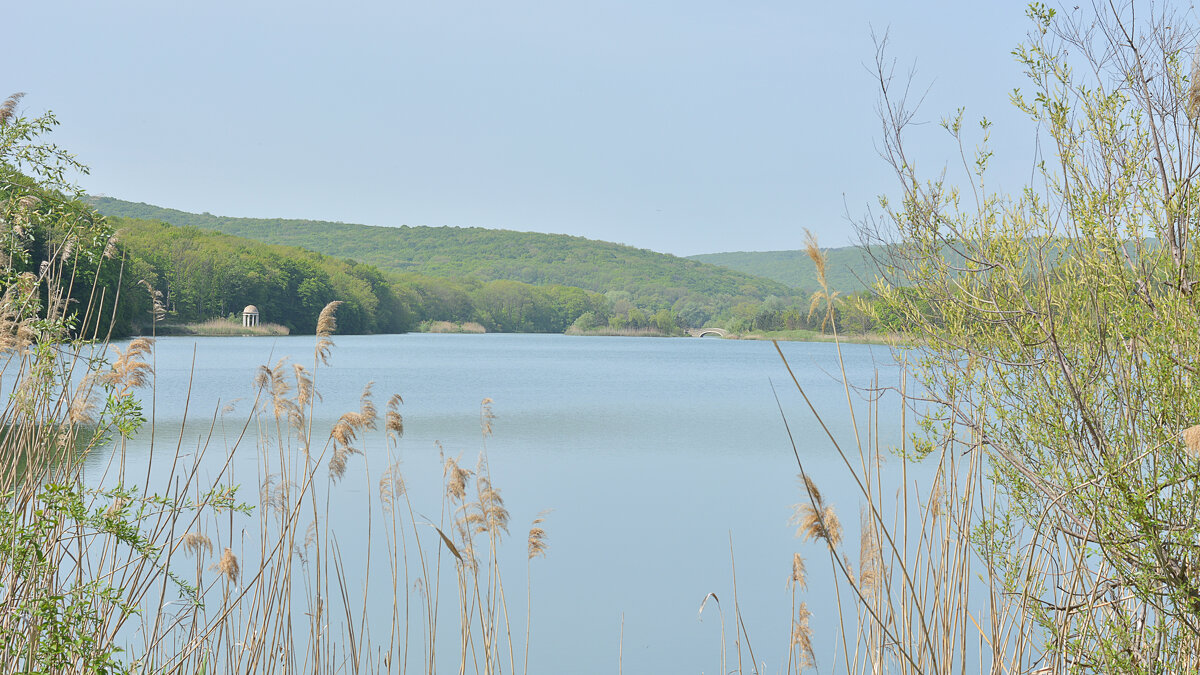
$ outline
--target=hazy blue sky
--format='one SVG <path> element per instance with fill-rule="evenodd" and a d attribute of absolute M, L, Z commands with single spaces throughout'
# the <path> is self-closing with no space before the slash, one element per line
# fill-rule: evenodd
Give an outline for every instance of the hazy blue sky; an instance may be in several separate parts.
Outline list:
<path fill-rule="evenodd" d="M 262 0 L 39 1 L 5 7 L 5 53 L 0 95 L 25 90 L 25 114 L 54 110 L 63 124 L 52 137 L 93 169 L 80 183 L 90 192 L 188 210 L 241 216 L 314 218 L 381 225 L 478 226 L 574 234 L 678 254 L 798 248 L 803 226 L 814 230 L 826 246 L 853 242 L 846 212 L 858 216 L 894 183 L 873 148 L 878 138 L 870 31 L 891 29 L 892 55 L 917 66 L 919 82 L 932 87 L 921 117 L 934 122 L 960 105 L 996 120 L 1001 177 L 1027 172 L 1034 151 L 1027 123 L 1012 111 L 1007 93 L 1024 82 L 1009 53 L 1028 29 L 1021 2 L 826 2 L 746 0 L 425 2 Z M 919 139 L 935 170 L 952 150 L 930 124 Z"/>

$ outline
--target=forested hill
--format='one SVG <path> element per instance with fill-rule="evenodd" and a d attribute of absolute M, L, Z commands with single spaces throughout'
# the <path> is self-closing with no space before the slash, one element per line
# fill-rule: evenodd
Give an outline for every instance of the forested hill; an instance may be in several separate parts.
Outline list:
<path fill-rule="evenodd" d="M 729 252 L 694 255 L 689 259 L 724 267 L 737 271 L 774 280 L 796 289 L 812 292 L 818 288 L 814 264 L 803 250 L 783 250 L 758 252 Z M 827 270 L 827 280 L 831 288 L 845 293 L 853 293 L 867 289 L 874 282 L 875 274 L 873 267 L 863 248 L 852 246 L 824 250 L 828 257 Z"/>
<path fill-rule="evenodd" d="M 379 269 L 438 277 L 520 281 L 536 285 L 561 284 L 604 293 L 626 292 L 635 304 L 653 309 L 666 308 L 685 314 L 689 296 L 699 305 L 727 305 L 729 301 L 794 295 L 795 291 L 780 282 L 701 262 L 623 245 L 570 236 L 477 228 L 435 227 L 382 227 L 309 220 L 235 218 L 192 213 L 104 197 L 93 197 L 88 200 L 101 214 L 146 219 L 222 232 L 272 244 L 302 247 L 316 252 L 376 265 Z"/>

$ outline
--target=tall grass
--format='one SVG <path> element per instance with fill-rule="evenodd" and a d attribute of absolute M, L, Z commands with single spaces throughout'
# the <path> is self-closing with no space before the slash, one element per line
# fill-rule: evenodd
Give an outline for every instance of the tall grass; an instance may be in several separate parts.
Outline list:
<path fill-rule="evenodd" d="M 854 493 L 837 495 L 840 502 L 853 498 L 861 504 L 857 537 L 846 537 L 843 518 L 817 484 L 796 445 L 786 414 L 784 418 L 799 473 L 801 498 L 792 517 L 798 537 L 817 544 L 817 557 L 826 560 L 834 575 L 835 606 L 816 608 L 794 604 L 787 672 L 801 672 L 816 665 L 811 621 L 837 619 L 838 634 L 832 670 L 853 673 L 986 673 L 1067 672 L 1063 663 L 1051 663 L 1037 616 L 1043 584 L 1078 551 L 1059 546 L 1045 532 L 1020 533 L 1010 544 L 1024 555 L 999 568 L 985 547 L 1006 520 L 1006 505 L 996 499 L 985 446 L 975 437 L 946 439 L 936 448 L 919 442 L 907 423 L 912 407 L 931 404 L 909 390 L 907 368 L 903 366 L 898 386 L 884 388 L 876 382 L 855 392 L 847 379 L 840 340 L 837 349 L 850 428 L 832 429 L 798 380 L 778 343 L 774 343 L 792 384 L 799 392 L 814 423 L 832 447 Z M 895 413 L 901 422 L 901 447 L 887 445 L 880 436 L 881 402 L 887 390 L 899 395 Z M 792 592 L 804 588 L 811 562 L 797 552 L 792 562 Z M 806 250 L 816 263 L 820 280 L 824 256 L 810 235 Z M 832 298 L 827 297 L 826 311 L 833 312 Z"/>
<path fill-rule="evenodd" d="M 379 411 L 371 384 L 366 384 L 358 406 L 322 429 L 314 413 L 336 326 L 336 302 L 322 310 L 310 362 L 265 364 L 253 376 L 258 391 L 250 412 L 227 438 L 220 430 L 223 411 L 201 412 L 207 432 L 196 447 L 185 447 L 184 432 L 165 440 L 154 424 L 154 340 L 136 339 L 123 348 L 36 332 L 46 323 L 35 296 L 39 288 L 50 288 L 49 311 L 65 304 L 61 278 L 48 269 L 42 278 L 10 286 L 2 301 L 9 328 L 0 380 L 14 384 L 0 417 L 0 456 L 9 468 L 0 477 L 0 672 L 103 672 L 275 673 L 290 672 L 434 672 L 457 655 L 457 672 L 512 673 L 526 660 L 531 629 L 511 626 L 498 558 L 509 532 L 509 515 L 488 468 L 486 444 L 494 418 L 489 399 L 482 404 L 479 460 L 466 466 L 459 457 L 445 457 L 443 500 L 419 510 L 410 500 L 397 452 L 404 431 L 400 395 L 391 393 Z M 361 503 L 370 544 L 345 555 L 331 507 L 345 479 L 376 486 Z M 257 457 L 258 473 L 250 487 L 234 480 L 235 455 Z M 546 535 L 539 517 L 526 540 L 530 560 L 546 552 Z M 128 457 L 128 440 L 135 434 L 150 436 L 148 456 Z M 366 457 L 387 457 L 383 467 L 368 467 Z M 435 521 L 417 513 L 438 513 Z"/>
<path fill-rule="evenodd" d="M 160 325 L 155 329 L 159 335 L 231 336 L 235 335 L 280 336 L 288 335 L 290 331 L 286 326 L 273 323 L 263 323 L 252 326 L 244 326 L 241 321 L 224 318 L 214 318 L 205 321 L 187 324 L 178 324 Z"/>

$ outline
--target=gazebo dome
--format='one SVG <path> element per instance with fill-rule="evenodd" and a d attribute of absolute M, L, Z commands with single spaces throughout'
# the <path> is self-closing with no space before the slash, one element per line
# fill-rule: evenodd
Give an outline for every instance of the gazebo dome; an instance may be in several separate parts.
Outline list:
<path fill-rule="evenodd" d="M 255 327 L 259 325 L 260 314 L 258 308 L 254 305 L 247 305 L 242 313 L 243 325 L 245 327 Z"/>

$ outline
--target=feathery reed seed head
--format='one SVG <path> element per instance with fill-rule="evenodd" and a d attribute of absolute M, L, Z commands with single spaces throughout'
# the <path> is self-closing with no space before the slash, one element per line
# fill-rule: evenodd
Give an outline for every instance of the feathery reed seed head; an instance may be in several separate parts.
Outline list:
<path fill-rule="evenodd" d="M 197 557 L 203 552 L 207 552 L 210 556 L 213 551 L 213 545 L 210 539 L 201 533 L 195 532 L 188 532 L 181 537 L 181 545 L 184 550 Z"/>
<path fill-rule="evenodd" d="M 823 288 L 827 288 L 826 275 L 826 265 L 827 259 L 824 253 L 820 249 L 815 234 L 806 228 L 804 228 L 804 250 L 807 255 L 814 264 L 818 281 Z"/>
<path fill-rule="evenodd" d="M 832 506 L 823 506 L 819 511 L 808 502 L 795 505 L 793 514 L 789 522 L 798 527 L 796 536 L 805 539 L 822 539 L 831 547 L 837 547 L 842 541 L 842 528 L 839 520 Z"/>
<path fill-rule="evenodd" d="M 395 461 L 384 472 L 380 479 L 379 484 L 380 499 L 382 503 L 389 505 L 393 504 L 394 500 L 404 495 L 406 489 L 403 476 L 400 470 L 400 461 Z"/>
<path fill-rule="evenodd" d="M 803 482 L 806 489 L 813 502 L 819 505 L 822 501 L 822 496 L 814 481 L 806 474 L 800 474 L 799 477 Z"/>
<path fill-rule="evenodd" d="M 815 656 L 812 643 L 812 631 L 810 626 L 811 614 L 806 602 L 802 602 L 797 610 L 797 615 L 793 622 L 790 645 L 794 648 L 799 648 L 800 654 L 800 660 L 798 666 L 798 670 L 815 667 Z"/>
<path fill-rule="evenodd" d="M 216 565 L 216 569 L 231 582 L 237 583 L 240 570 L 238 560 L 230 548 L 225 548 L 223 553 L 219 561 Z"/>
<path fill-rule="evenodd" d="M 483 436 L 491 436 L 493 432 L 493 422 L 496 418 L 493 412 L 492 407 L 493 400 L 490 398 L 484 398 L 481 403 L 481 428 Z"/>
<path fill-rule="evenodd" d="M 860 585 L 864 592 L 871 592 L 879 585 L 882 569 L 882 561 L 880 557 L 880 544 L 871 520 L 864 507 L 861 517 L 859 579 Z"/>
<path fill-rule="evenodd" d="M 359 416 L 360 424 L 362 429 L 375 430 L 378 417 L 376 408 L 372 399 L 372 391 L 374 383 L 372 380 L 364 388 L 360 397 L 360 409 Z"/>
<path fill-rule="evenodd" d="M 1200 459 L 1200 425 L 1196 425 L 1184 430 L 1181 434 L 1186 454 L 1193 460 Z"/>
<path fill-rule="evenodd" d="M 444 469 L 444 475 L 447 480 L 447 485 L 446 490 L 448 495 L 461 501 L 465 497 L 467 481 L 472 474 L 471 471 L 463 468 L 459 465 L 455 458 L 447 458 Z"/>
<path fill-rule="evenodd" d="M 300 364 L 293 364 L 293 370 L 296 383 L 297 393 L 296 401 L 299 406 L 306 406 L 314 399 L 315 393 L 313 386 L 313 380 L 306 369 Z"/>
<path fill-rule="evenodd" d="M 399 394 L 393 394 L 388 400 L 385 418 L 385 429 L 389 435 L 395 439 L 401 438 L 404 432 L 403 419 L 398 409 L 399 405 L 403 402 Z"/>
<path fill-rule="evenodd" d="M 9 96 L 0 107 L 0 126 L 5 125 L 15 114 L 16 107 L 21 99 L 25 96 L 25 92 L 18 92 Z"/>
<path fill-rule="evenodd" d="M 798 586 L 801 590 L 806 589 L 807 585 L 807 580 L 806 565 L 802 556 L 798 553 L 793 553 L 792 569 L 789 584 L 793 586 Z"/>
<path fill-rule="evenodd" d="M 533 522 L 528 534 L 527 542 L 528 546 L 528 559 L 532 559 L 537 556 L 544 556 L 548 546 L 545 530 L 541 526 L 545 519 L 543 516 L 538 516 Z"/>
<path fill-rule="evenodd" d="M 342 301 L 332 301 L 325 306 L 319 314 L 316 331 L 318 339 L 315 351 L 316 358 L 320 360 L 324 365 L 328 365 L 328 357 L 333 343 L 329 338 L 336 329 L 336 311 Z"/>

